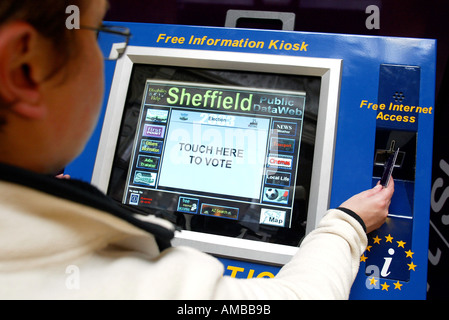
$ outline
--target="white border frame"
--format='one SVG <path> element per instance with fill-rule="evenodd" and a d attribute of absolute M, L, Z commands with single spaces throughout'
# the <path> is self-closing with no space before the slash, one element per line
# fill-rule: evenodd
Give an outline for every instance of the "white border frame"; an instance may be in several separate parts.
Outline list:
<path fill-rule="evenodd" d="M 336 137 L 342 66 L 342 59 L 313 58 L 233 52 L 142 47 L 130 46 L 123 57 L 117 63 L 111 88 L 91 182 L 106 193 L 108 185 L 129 83 L 134 64 L 147 64 L 217 69 L 253 71 L 321 77 L 321 86 L 319 102 L 319 109 L 309 201 L 306 234 L 315 229 L 321 219 L 329 208 L 332 183 L 334 153 Z M 217 256 L 268 264 L 281 265 L 287 263 L 299 248 L 290 246 L 274 244 L 189 231 L 177 232 L 172 242 L 174 246 L 190 246 Z"/>

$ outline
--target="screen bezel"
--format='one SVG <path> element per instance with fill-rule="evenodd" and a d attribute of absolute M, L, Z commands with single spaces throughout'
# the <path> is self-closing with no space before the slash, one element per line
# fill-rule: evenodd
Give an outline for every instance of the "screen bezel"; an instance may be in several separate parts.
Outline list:
<path fill-rule="evenodd" d="M 214 69 L 238 70 L 308 76 L 316 76 L 321 78 L 321 84 L 317 127 L 307 221 L 306 234 L 313 230 L 329 208 L 332 182 L 332 171 L 336 136 L 342 65 L 342 59 L 313 58 L 232 52 L 130 46 L 123 57 L 117 62 L 109 97 L 92 177 L 91 183 L 106 193 L 108 186 L 130 79 L 134 64 L 147 64 Z M 189 246 L 214 255 L 276 265 L 282 265 L 289 261 L 299 248 L 289 246 L 190 231 L 177 232 L 172 242 L 173 246 Z"/>

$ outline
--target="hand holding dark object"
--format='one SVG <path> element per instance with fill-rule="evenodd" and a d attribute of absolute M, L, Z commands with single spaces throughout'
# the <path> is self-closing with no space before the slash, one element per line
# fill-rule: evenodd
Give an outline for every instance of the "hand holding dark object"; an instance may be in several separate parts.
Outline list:
<path fill-rule="evenodd" d="M 367 233 L 369 233 L 379 228 L 386 220 L 389 208 L 394 191 L 394 180 L 391 178 L 388 186 L 384 188 L 379 184 L 373 188 L 362 192 L 354 196 L 342 203 L 340 207 L 349 209 L 358 215 L 362 219 L 365 224 Z"/>

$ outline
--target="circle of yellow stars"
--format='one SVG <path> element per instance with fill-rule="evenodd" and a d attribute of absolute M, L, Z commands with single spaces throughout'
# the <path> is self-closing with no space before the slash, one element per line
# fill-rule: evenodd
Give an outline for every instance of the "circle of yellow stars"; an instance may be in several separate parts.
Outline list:
<path fill-rule="evenodd" d="M 406 242 L 400 240 L 396 242 L 398 248 L 403 248 L 406 255 L 406 258 L 409 257 L 413 260 L 413 254 L 415 253 L 410 250 L 405 251 Z M 365 255 L 366 251 L 371 252 L 372 246 L 368 245 L 365 252 L 361 255 L 360 262 L 366 262 L 368 258 Z M 385 238 L 385 243 L 390 243 L 394 244 L 394 238 L 389 233 Z M 403 283 L 402 285 L 399 280 L 393 284 L 394 286 L 394 290 L 402 290 Z M 390 285 L 386 282 L 380 283 L 382 290 L 389 291 Z M 381 244 L 382 239 L 377 235 L 372 238 L 374 244 Z M 408 265 L 409 269 L 407 270 L 417 271 L 414 269 L 418 266 L 411 261 Z M 376 285 L 379 280 L 372 276 L 369 280 L 371 285 Z"/>

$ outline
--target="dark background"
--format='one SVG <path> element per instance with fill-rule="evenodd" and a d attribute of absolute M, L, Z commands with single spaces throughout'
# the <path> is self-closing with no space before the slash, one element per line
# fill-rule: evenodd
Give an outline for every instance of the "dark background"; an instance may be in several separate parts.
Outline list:
<path fill-rule="evenodd" d="M 449 199 L 445 191 L 449 191 L 449 175 L 441 167 L 442 162 L 449 163 L 449 149 L 446 142 L 449 135 L 449 67 L 448 63 L 449 51 L 449 0 L 282 0 L 109 0 L 111 7 L 106 17 L 107 21 L 120 21 L 224 27 L 228 9 L 285 12 L 296 13 L 295 31 L 301 31 L 422 38 L 437 39 L 436 101 L 435 111 L 434 158 L 432 183 L 439 181 L 438 187 L 432 195 L 432 202 L 445 203 L 442 207 L 431 206 L 431 214 L 428 277 L 428 300 L 449 298 L 449 226 L 444 224 L 444 217 L 449 217 L 449 202 L 445 198 Z M 368 5 L 377 5 L 380 10 L 380 29 L 366 29 L 365 22 L 369 15 L 364 11 Z M 272 29 L 280 29 L 278 24 L 263 22 L 244 26 Z"/>
<path fill-rule="evenodd" d="M 449 52 L 449 0 L 299 0 L 109 0 L 111 6 L 105 20 L 116 21 L 157 23 L 224 27 L 228 9 L 291 12 L 296 14 L 295 30 L 317 32 L 391 36 L 425 38 L 438 39 L 437 91 L 441 83 Z M 368 5 L 377 5 L 380 10 L 380 29 L 368 30 L 364 24 L 369 15 L 364 12 Z"/>

